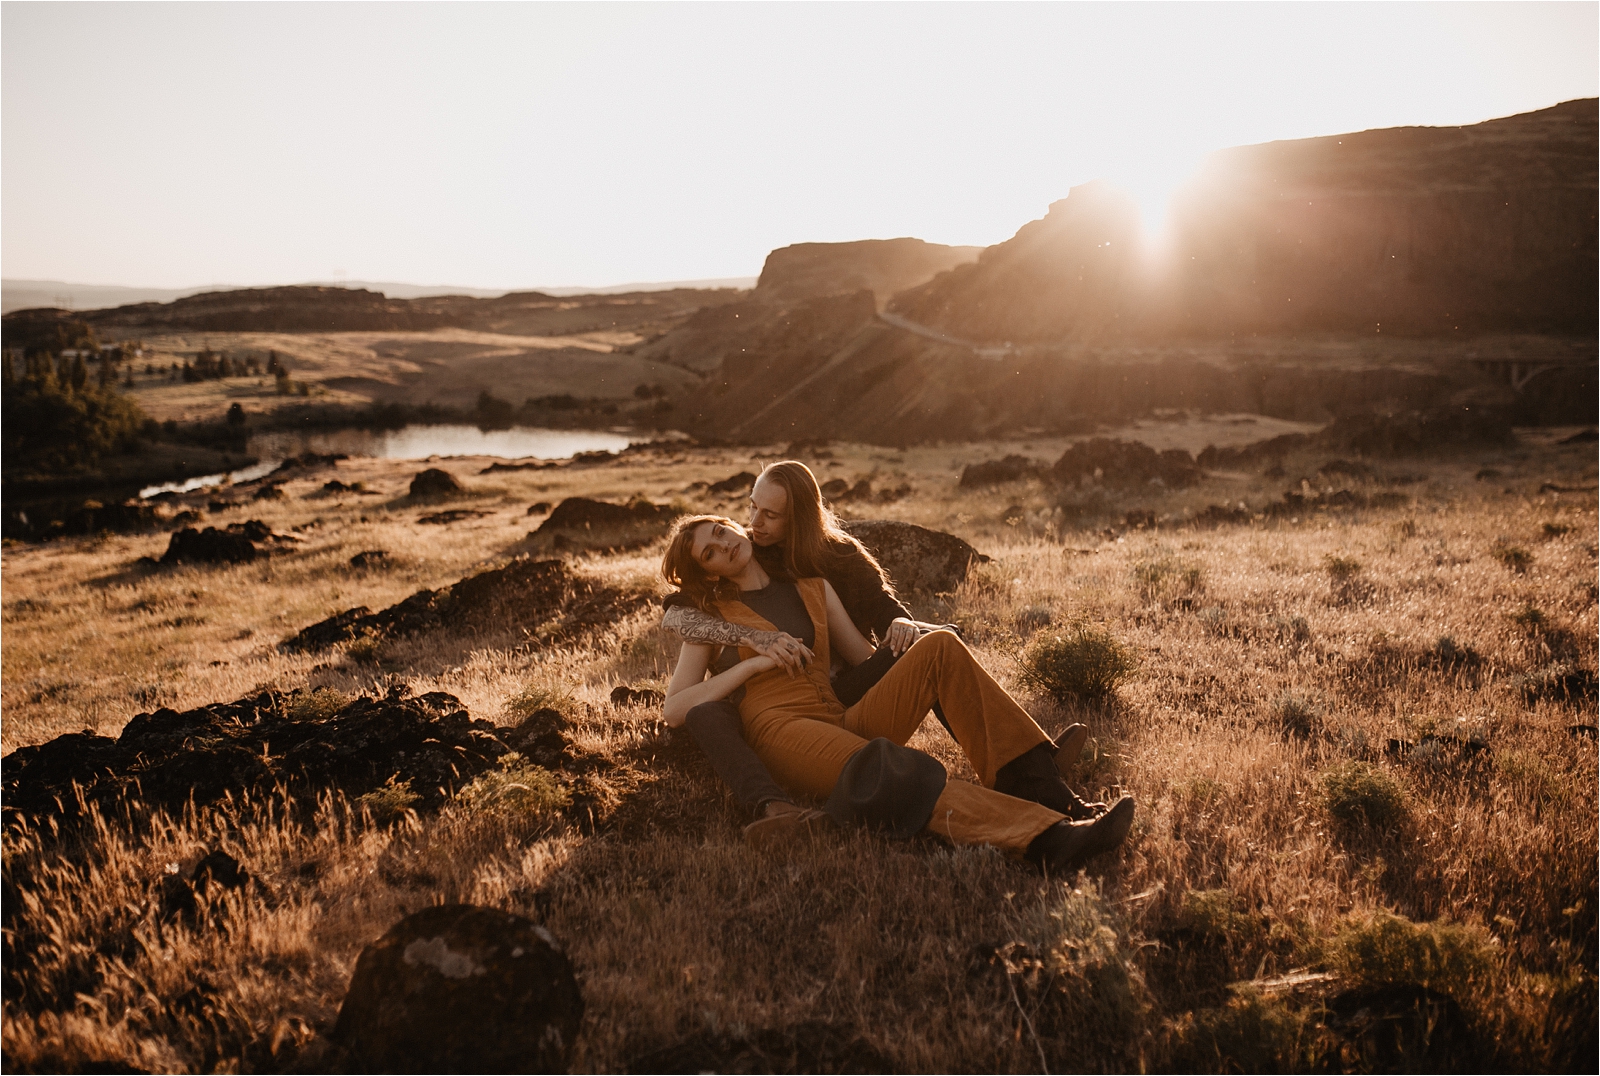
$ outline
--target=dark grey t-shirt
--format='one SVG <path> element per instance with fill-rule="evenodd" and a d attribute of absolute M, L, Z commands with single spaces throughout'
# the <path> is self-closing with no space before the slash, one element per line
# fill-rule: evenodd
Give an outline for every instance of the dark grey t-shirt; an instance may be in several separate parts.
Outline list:
<path fill-rule="evenodd" d="M 810 649 L 815 646 L 815 628 L 808 610 L 794 583 L 774 578 L 767 586 L 758 590 L 740 592 L 740 600 L 777 629 L 794 636 Z M 725 647 L 713 662 L 712 673 L 719 673 L 731 668 L 740 661 L 737 647 Z"/>

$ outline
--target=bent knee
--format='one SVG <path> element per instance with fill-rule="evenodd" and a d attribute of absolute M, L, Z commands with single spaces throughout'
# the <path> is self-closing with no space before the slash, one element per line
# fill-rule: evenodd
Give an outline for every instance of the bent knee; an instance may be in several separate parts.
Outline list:
<path fill-rule="evenodd" d="M 687 712 L 685 723 L 692 733 L 698 736 L 708 732 L 724 731 L 728 729 L 739 730 L 741 721 L 737 707 L 721 700 L 698 704 Z"/>
<path fill-rule="evenodd" d="M 966 648 L 959 636 L 949 629 L 939 628 L 921 636 L 908 653 L 914 652 L 920 648 L 930 655 L 934 655 L 959 651 L 965 652 Z"/>

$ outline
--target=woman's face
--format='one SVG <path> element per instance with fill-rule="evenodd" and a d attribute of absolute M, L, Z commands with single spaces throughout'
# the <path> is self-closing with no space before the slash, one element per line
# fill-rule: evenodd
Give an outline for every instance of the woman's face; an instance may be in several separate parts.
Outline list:
<path fill-rule="evenodd" d="M 749 536 L 757 544 L 766 547 L 781 543 L 787 538 L 788 522 L 788 494 L 784 487 L 773 481 L 767 480 L 764 475 L 755 482 L 749 498 L 750 506 Z"/>
<path fill-rule="evenodd" d="M 739 574 L 749 563 L 752 552 L 751 542 L 737 525 L 707 521 L 696 527 L 690 546 L 690 553 L 708 576 L 714 579 L 730 578 Z"/>

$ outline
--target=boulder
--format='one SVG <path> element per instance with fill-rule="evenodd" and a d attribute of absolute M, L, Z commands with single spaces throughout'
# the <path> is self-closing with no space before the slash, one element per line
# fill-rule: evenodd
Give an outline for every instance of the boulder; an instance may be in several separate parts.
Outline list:
<path fill-rule="evenodd" d="M 361 1070 L 397 1072 L 565 1072 L 581 1025 L 585 1005 L 569 959 L 551 933 L 525 918 L 495 909 L 468 905 L 440 905 L 411 914 L 362 951 L 332 1035 Z"/>
<path fill-rule="evenodd" d="M 742 492 L 753 487 L 757 476 L 749 472 L 741 472 L 721 481 L 710 484 L 707 488 L 707 492 L 717 494 L 726 494 Z"/>
<path fill-rule="evenodd" d="M 619 685 L 613 689 L 609 697 L 612 706 L 647 707 L 659 707 L 665 702 L 665 695 L 660 691 L 648 688 L 634 688 L 630 685 Z"/>
<path fill-rule="evenodd" d="M 1178 449 L 1159 452 L 1144 443 L 1105 438 L 1092 438 L 1069 447 L 1051 469 L 1051 475 L 1057 482 L 1067 485 L 1091 482 L 1109 486 L 1136 486 L 1156 482 L 1171 487 L 1184 487 L 1198 482 L 1202 476 L 1200 468 L 1188 452 Z"/>
<path fill-rule="evenodd" d="M 1039 461 L 1021 455 L 1013 454 L 1000 459 L 969 464 L 964 467 L 959 482 L 960 488 L 973 488 L 1020 480 L 1037 476 L 1047 471 L 1046 466 Z"/>
<path fill-rule="evenodd" d="M 953 590 L 965 579 L 972 564 L 986 562 L 989 558 L 958 537 L 900 521 L 868 520 L 842 523 L 843 528 L 870 550 L 889 574 L 897 589 L 904 593 L 919 591 L 943 593 Z"/>
<path fill-rule="evenodd" d="M 468 519 L 480 518 L 491 513 L 469 509 L 457 509 L 428 514 L 418 518 L 418 523 L 433 525 L 446 525 Z"/>
<path fill-rule="evenodd" d="M 649 544 L 665 534 L 681 510 L 669 505 L 657 505 L 641 498 L 628 504 L 617 504 L 573 496 L 560 502 L 538 528 L 529 535 L 529 540 L 539 549 L 629 549 Z"/>
<path fill-rule="evenodd" d="M 413 478 L 409 488 L 409 495 L 416 498 L 444 496 L 461 493 L 463 488 L 454 476 L 448 472 L 437 468 L 430 468 L 421 472 Z"/>
<path fill-rule="evenodd" d="M 190 526 L 171 533 L 167 550 L 160 560 L 164 564 L 222 563 L 249 563 L 257 558 L 259 551 L 245 534 L 209 527 L 200 532 Z"/>
<path fill-rule="evenodd" d="M 389 562 L 389 554 L 383 550 L 369 550 L 357 553 L 349 561 L 350 567 L 358 569 L 372 569 L 386 566 Z"/>

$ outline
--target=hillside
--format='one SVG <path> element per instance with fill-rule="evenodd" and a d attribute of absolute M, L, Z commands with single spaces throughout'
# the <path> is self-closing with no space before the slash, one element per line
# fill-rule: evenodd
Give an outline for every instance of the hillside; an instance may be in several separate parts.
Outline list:
<path fill-rule="evenodd" d="M 651 346 L 651 355 L 708 373 L 708 387 L 676 403 L 690 429 L 729 436 L 846 437 L 888 443 L 995 436 L 1020 428 L 1062 429 L 1164 407 L 1252 411 L 1293 419 L 1324 418 L 1355 407 L 1429 407 L 1453 398 L 1510 407 L 1521 421 L 1593 421 L 1595 393 L 1597 103 L 1592 99 L 1464 128 L 1403 128 L 1230 149 L 1214 155 L 1176 202 L 1168 246 L 1146 246 L 1133 199 L 1104 183 L 1084 184 L 1010 239 L 889 299 L 816 295 L 779 307 L 756 300 L 700 313 Z"/>

